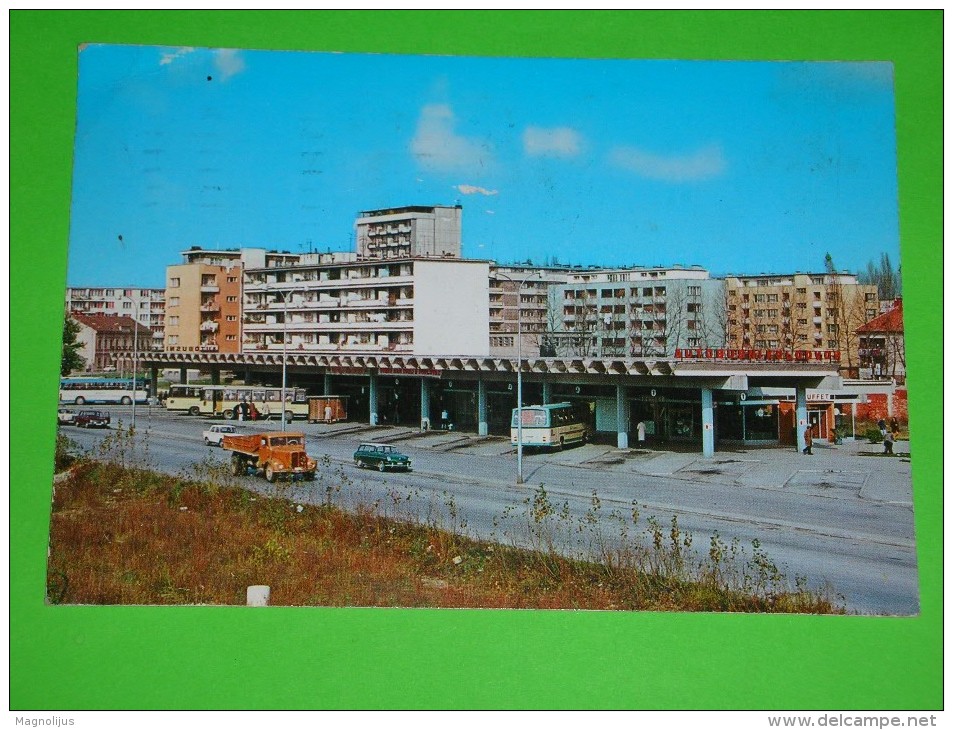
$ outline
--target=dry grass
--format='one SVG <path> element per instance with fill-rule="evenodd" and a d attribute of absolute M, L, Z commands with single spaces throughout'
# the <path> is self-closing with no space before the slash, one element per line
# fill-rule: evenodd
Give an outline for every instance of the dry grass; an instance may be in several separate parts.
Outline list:
<path fill-rule="evenodd" d="M 111 463 L 82 461 L 74 465 L 71 475 L 56 485 L 53 502 L 47 600 L 56 603 L 93 604 L 244 604 L 247 585 L 269 584 L 273 605 L 370 606 L 712 611 L 791 611 L 820 613 L 843 612 L 834 602 L 799 587 L 792 591 L 766 590 L 767 583 L 746 585 L 729 571 L 725 555 L 713 554 L 705 570 L 694 564 L 694 579 L 686 579 L 683 537 L 673 521 L 672 535 L 662 534 L 656 522 L 648 531 L 658 543 L 675 542 L 675 550 L 649 545 L 640 556 L 642 569 L 635 569 L 632 555 L 613 554 L 600 563 L 565 558 L 548 549 L 529 550 L 474 540 L 435 525 L 393 520 L 360 509 L 355 515 L 331 506 L 298 505 L 286 499 L 261 497 L 236 487 L 127 469 Z M 539 494 L 530 506 L 529 519 L 544 527 L 550 513 L 540 512 Z"/>

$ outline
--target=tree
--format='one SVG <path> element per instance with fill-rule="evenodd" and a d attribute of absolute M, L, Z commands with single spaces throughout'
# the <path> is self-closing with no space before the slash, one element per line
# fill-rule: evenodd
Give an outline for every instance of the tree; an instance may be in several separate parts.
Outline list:
<path fill-rule="evenodd" d="M 73 319 L 67 316 L 64 321 L 62 354 L 61 365 L 61 376 L 68 376 L 72 371 L 80 370 L 85 367 L 85 360 L 78 352 L 82 345 L 77 339 L 80 329 L 80 325 Z"/>
<path fill-rule="evenodd" d="M 859 275 L 858 279 L 861 284 L 876 285 L 878 288 L 878 295 L 881 300 L 894 300 L 902 295 L 900 266 L 895 272 L 888 253 L 882 253 L 878 262 L 870 261 L 867 265 L 866 270 Z"/>

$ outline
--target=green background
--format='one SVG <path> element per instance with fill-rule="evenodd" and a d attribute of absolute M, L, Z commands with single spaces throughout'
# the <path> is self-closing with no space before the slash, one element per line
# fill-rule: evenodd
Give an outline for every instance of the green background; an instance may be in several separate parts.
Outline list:
<path fill-rule="evenodd" d="M 941 476 L 942 128 L 941 110 L 942 12 L 573 11 L 65 12 L 12 11 L 11 16 L 11 278 L 10 688 L 12 709 L 388 708 L 933 709 L 942 707 L 942 480 Z M 45 565 L 69 211 L 78 47 L 83 42 L 469 55 L 628 58 L 891 60 L 895 63 L 901 222 L 917 544 L 922 614 L 912 618 L 386 609 L 249 609 L 242 607 L 45 607 Z"/>

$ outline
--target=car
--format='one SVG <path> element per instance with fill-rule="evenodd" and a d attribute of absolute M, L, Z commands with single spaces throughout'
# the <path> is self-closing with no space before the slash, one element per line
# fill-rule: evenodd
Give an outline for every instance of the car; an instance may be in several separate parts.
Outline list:
<path fill-rule="evenodd" d="M 220 424 L 216 424 L 203 431 L 203 438 L 207 446 L 216 446 L 221 447 L 223 438 L 226 434 L 232 435 L 238 433 L 237 429 L 234 425 Z"/>
<path fill-rule="evenodd" d="M 83 428 L 94 428 L 92 427 L 106 428 L 110 428 L 110 416 L 108 412 L 99 410 L 81 410 L 75 417 L 73 421 L 74 425 Z"/>
<path fill-rule="evenodd" d="M 361 443 L 353 456 L 355 465 L 359 468 L 376 468 L 383 473 L 388 469 L 396 469 L 411 470 L 411 461 L 409 457 L 401 453 L 393 445 L 373 443 Z"/>
<path fill-rule="evenodd" d="M 70 425 L 74 423 L 75 418 L 75 414 L 73 410 L 65 408 L 59 408 L 58 410 L 57 421 L 59 425 Z"/>

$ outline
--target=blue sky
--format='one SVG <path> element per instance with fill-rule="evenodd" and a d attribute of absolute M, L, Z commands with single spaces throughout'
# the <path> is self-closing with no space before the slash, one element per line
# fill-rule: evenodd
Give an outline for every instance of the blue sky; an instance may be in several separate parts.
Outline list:
<path fill-rule="evenodd" d="M 892 65 L 883 63 L 711 62 L 458 58 L 91 45 L 81 50 L 68 275 L 68 285 L 164 286 L 165 269 L 192 245 L 210 248 L 261 247 L 292 251 L 353 250 L 353 221 L 358 211 L 405 205 L 462 204 L 464 256 L 497 260 L 609 265 L 701 264 L 717 275 L 822 270 L 827 251 L 840 269 L 857 271 L 884 252 L 899 261 Z"/>

